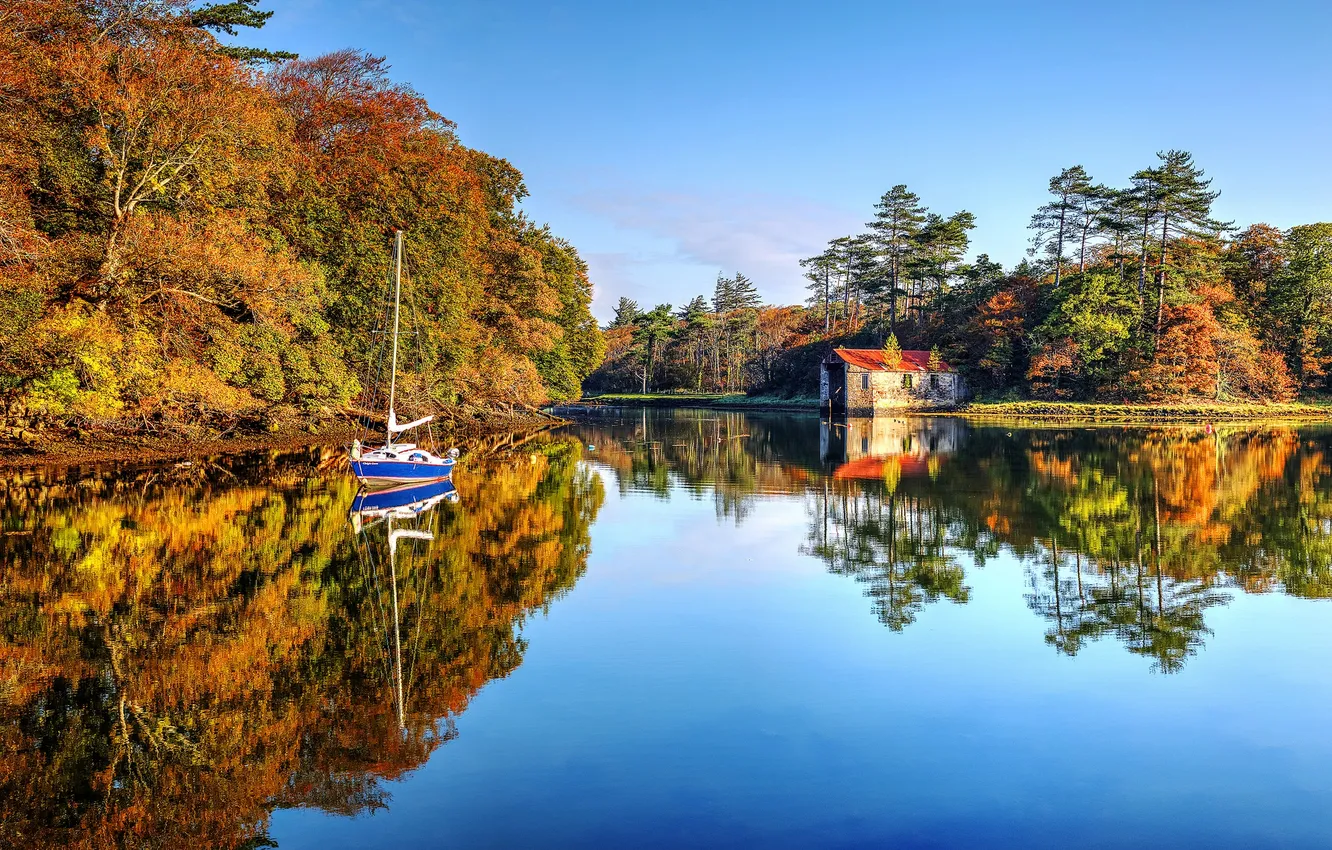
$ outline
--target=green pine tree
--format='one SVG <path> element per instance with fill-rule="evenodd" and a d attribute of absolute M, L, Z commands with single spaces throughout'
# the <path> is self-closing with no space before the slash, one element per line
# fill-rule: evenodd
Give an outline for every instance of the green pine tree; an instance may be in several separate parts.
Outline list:
<path fill-rule="evenodd" d="M 641 315 L 638 303 L 632 299 L 621 296 L 615 308 L 615 315 L 607 329 L 635 326 Z"/>
<path fill-rule="evenodd" d="M 232 2 L 212 3 L 189 10 L 189 22 L 194 27 L 235 36 L 237 32 L 236 27 L 262 28 L 275 13 L 254 8 L 258 0 L 232 0 Z M 298 54 L 286 51 L 271 51 L 266 49 L 236 46 L 221 46 L 219 52 L 241 62 L 250 63 L 276 62 L 298 58 Z"/>
<path fill-rule="evenodd" d="M 890 312 L 890 332 L 894 332 L 898 316 L 898 297 L 904 294 L 900 284 L 904 269 L 915 248 L 913 240 L 917 232 L 925 220 L 926 209 L 920 202 L 919 196 L 909 191 L 905 185 L 900 184 L 893 187 L 882 196 L 875 209 L 875 219 L 867 225 L 872 229 L 879 252 L 887 259 L 888 271 L 888 293 Z"/>

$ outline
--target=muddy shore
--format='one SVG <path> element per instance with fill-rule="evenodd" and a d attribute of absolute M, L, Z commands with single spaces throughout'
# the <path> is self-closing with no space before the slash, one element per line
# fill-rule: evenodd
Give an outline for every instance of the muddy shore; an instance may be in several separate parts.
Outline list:
<path fill-rule="evenodd" d="M 292 427 L 223 436 L 207 435 L 196 437 L 143 434 L 122 436 L 52 429 L 35 432 L 35 439 L 24 441 L 10 439 L 0 442 L 0 470 L 55 466 L 116 463 L 130 464 L 179 461 L 264 450 L 281 451 L 319 445 L 349 445 L 354 438 L 366 439 L 367 429 L 354 421 L 336 420 L 315 427 Z M 436 442 L 446 447 L 457 446 L 465 454 L 484 453 L 520 444 L 534 435 L 566 423 L 562 418 L 543 414 L 506 416 L 465 422 L 437 433 Z"/>

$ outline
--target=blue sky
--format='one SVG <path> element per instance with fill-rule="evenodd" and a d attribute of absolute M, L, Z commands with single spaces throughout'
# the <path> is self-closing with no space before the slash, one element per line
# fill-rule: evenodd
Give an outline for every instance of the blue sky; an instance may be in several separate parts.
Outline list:
<path fill-rule="evenodd" d="M 648 305 L 709 293 L 718 272 L 745 271 L 771 304 L 803 300 L 798 258 L 819 251 L 828 239 L 862 230 L 880 193 L 903 182 L 940 214 L 970 209 L 977 217 L 972 246 L 1010 267 L 1024 256 L 1027 220 L 1059 168 L 1080 163 L 1099 181 L 1119 185 L 1166 147 L 1188 149 L 1222 192 L 1216 211 L 1223 218 L 1282 226 L 1332 219 L 1332 4 L 1313 2 L 1230 3 L 878 2 L 452 2 L 357 0 L 273 0 L 274 17 L 261 33 L 242 32 L 241 43 L 294 50 L 307 57 L 349 46 L 389 57 L 395 78 L 411 84 L 457 125 L 463 142 L 509 160 L 524 172 L 531 195 L 524 209 L 578 246 L 598 287 L 593 311 L 604 320 L 621 294 Z"/>

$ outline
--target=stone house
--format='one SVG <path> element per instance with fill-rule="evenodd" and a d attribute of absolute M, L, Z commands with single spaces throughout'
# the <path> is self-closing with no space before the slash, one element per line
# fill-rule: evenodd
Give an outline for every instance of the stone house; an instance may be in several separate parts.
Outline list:
<path fill-rule="evenodd" d="M 835 348 L 820 362 L 820 390 L 821 408 L 826 412 L 851 416 L 876 416 L 886 412 L 917 408 L 937 408 L 954 406 L 966 398 L 966 387 L 961 377 L 952 366 L 942 362 L 934 369 L 930 369 L 930 352 L 921 350 L 904 350 L 898 363 L 890 366 L 885 360 L 885 352 L 880 349 L 857 349 Z"/>

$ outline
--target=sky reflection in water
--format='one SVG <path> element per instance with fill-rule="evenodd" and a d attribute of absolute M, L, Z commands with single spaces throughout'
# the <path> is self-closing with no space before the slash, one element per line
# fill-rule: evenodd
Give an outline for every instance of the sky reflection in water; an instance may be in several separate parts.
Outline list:
<path fill-rule="evenodd" d="M 80 482 L 24 475 L 6 484 L 3 662 L 3 836 L 25 836 L 31 846 L 105 846 L 136 831 L 135 846 L 276 841 L 283 848 L 442 846 L 1131 846 L 1323 847 L 1332 839 L 1332 734 L 1325 731 L 1332 679 L 1328 672 L 1332 432 L 1292 428 L 1032 429 L 975 426 L 953 419 L 880 420 L 830 428 L 813 417 L 614 410 L 458 475 L 458 499 L 354 530 L 346 517 L 353 490 L 310 455 L 228 461 L 226 470 L 153 470 Z M 386 542 L 392 529 L 424 531 L 433 539 L 399 538 L 390 562 Z"/>

